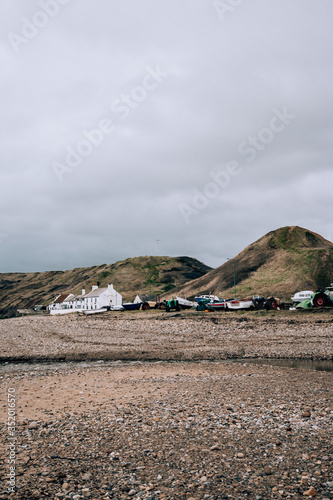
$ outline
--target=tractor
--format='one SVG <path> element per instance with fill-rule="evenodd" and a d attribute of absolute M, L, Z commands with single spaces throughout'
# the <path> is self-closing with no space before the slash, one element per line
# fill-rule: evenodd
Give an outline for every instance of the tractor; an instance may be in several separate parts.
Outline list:
<path fill-rule="evenodd" d="M 165 308 L 166 312 L 170 312 L 173 309 L 177 310 L 175 311 L 179 311 L 181 310 L 180 306 L 178 302 L 178 300 L 174 299 L 170 299 L 172 300 L 165 301 Z"/>
<path fill-rule="evenodd" d="M 311 298 L 311 305 L 314 307 L 320 307 L 333 306 L 333 285 L 331 282 L 331 286 L 327 287 L 326 288 L 324 292 L 320 291 L 315 293 Z"/>

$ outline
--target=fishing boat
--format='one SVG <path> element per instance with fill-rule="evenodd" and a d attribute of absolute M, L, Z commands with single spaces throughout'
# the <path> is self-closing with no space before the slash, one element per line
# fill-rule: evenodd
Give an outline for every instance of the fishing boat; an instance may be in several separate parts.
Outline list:
<path fill-rule="evenodd" d="M 122 305 L 125 310 L 136 310 L 140 309 L 141 303 L 142 302 L 137 302 L 139 303 L 123 303 Z"/>
<path fill-rule="evenodd" d="M 188 309 L 193 307 L 194 305 L 194 303 L 193 302 L 183 298 L 177 296 L 176 299 L 178 302 L 179 307 L 182 309 Z"/>
<path fill-rule="evenodd" d="M 295 295 L 291 297 L 292 302 L 298 304 L 296 303 L 300 303 L 311 298 L 314 293 L 315 292 L 311 291 L 307 290 L 308 291 L 301 291 L 294 294 Z"/>
<path fill-rule="evenodd" d="M 200 295 L 194 298 L 197 303 L 203 302 L 205 303 L 213 301 L 219 301 L 219 298 L 215 295 Z"/>
<path fill-rule="evenodd" d="M 106 308 L 108 307 L 105 307 L 98 309 L 84 310 L 82 311 L 84 315 L 90 315 L 102 313 L 106 312 L 110 309 Z M 75 310 L 75 312 L 78 312 L 78 310 Z"/>
<path fill-rule="evenodd" d="M 207 309 L 214 311 L 219 310 L 223 310 L 227 308 L 226 303 L 227 303 L 225 299 L 220 299 L 218 300 L 213 302 L 209 302 L 206 304 L 204 305 L 208 308 Z"/>
<path fill-rule="evenodd" d="M 251 300 L 247 300 L 231 299 L 233 300 L 228 300 L 224 303 L 226 303 L 226 309 L 232 310 L 247 309 L 254 309 L 254 304 L 252 298 Z"/>
<path fill-rule="evenodd" d="M 124 309 L 125 308 L 121 305 L 111 305 L 110 308 L 111 311 L 123 311 Z"/>

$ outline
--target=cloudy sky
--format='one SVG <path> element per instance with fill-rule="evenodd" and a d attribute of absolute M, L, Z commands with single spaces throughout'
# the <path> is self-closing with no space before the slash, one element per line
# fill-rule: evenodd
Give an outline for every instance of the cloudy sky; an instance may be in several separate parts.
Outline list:
<path fill-rule="evenodd" d="M 140 255 L 190 255 L 215 268 L 269 231 L 285 225 L 301 225 L 333 241 L 332 206 L 333 106 L 333 4 L 331 0 L 118 0 L 0 0 L 1 171 L 0 176 L 0 272 L 54 270 L 108 263 Z"/>

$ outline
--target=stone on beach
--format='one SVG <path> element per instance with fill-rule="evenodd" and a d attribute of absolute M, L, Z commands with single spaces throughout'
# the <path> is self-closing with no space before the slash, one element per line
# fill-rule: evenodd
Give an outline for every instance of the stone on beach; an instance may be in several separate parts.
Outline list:
<path fill-rule="evenodd" d="M 16 431 L 17 442 L 15 499 L 44 498 L 69 500 L 110 498 L 120 500 L 214 500 L 218 498 L 290 498 L 311 497 L 314 489 L 319 499 L 331 498 L 333 461 L 332 399 L 333 373 L 264 365 L 226 362 L 215 357 L 226 353 L 255 352 L 267 355 L 291 354 L 295 356 L 312 349 L 318 355 L 331 352 L 327 334 L 329 316 L 323 317 L 323 323 L 316 323 L 318 315 L 306 316 L 300 315 L 289 325 L 290 316 L 280 320 L 278 315 L 251 316 L 243 323 L 243 315 L 221 316 L 199 315 L 197 320 L 179 317 L 172 319 L 162 313 L 159 317 L 118 316 L 111 321 L 102 319 L 51 322 L 44 332 L 44 347 L 50 355 L 63 353 L 61 337 L 65 335 L 70 355 L 81 356 L 102 353 L 127 357 L 127 362 L 108 362 L 60 363 L 1 366 L 0 389 L 4 395 L 8 387 L 15 387 L 17 420 Z M 7 463 L 6 446 L 9 442 L 8 427 L 0 423 L 0 439 L 4 445 L 0 451 L 3 464 Z M 136 358 L 142 350 L 159 358 L 155 363 Z M 0 407 L 1 417 L 5 423 L 7 407 Z M 172 363 L 161 360 L 163 356 L 174 359 Z M 29 327 L 40 329 L 38 323 L 32 322 Z M 9 498 L 2 489 L 0 498 Z M 302 417 L 307 410 L 311 417 Z M 298 327 L 304 337 L 298 336 Z M 184 359 L 175 359 L 181 353 Z"/>

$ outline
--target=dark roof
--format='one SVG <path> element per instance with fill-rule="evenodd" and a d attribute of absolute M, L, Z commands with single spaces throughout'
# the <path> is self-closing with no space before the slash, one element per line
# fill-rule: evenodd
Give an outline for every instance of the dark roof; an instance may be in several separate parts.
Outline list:
<path fill-rule="evenodd" d="M 58 297 L 52 302 L 55 304 L 64 302 L 66 298 L 71 294 L 67 293 L 63 294 L 65 293 L 61 294 L 60 293 L 59 297 Z"/>

